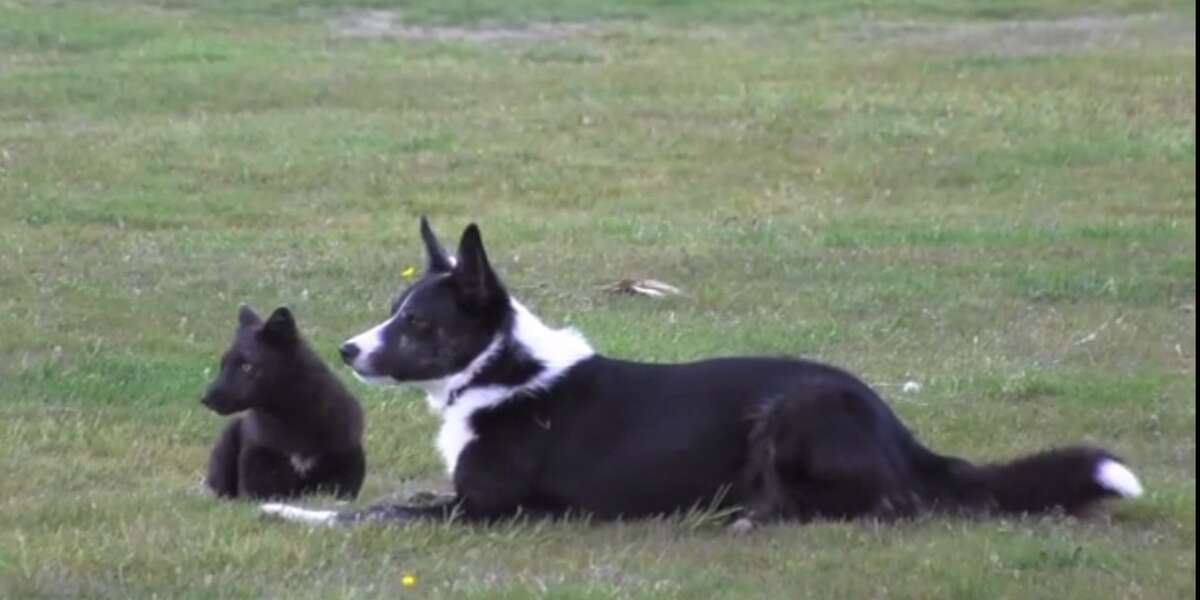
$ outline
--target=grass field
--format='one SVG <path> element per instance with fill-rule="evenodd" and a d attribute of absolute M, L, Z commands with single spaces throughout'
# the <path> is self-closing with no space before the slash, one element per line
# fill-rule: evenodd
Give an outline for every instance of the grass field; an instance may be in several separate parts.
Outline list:
<path fill-rule="evenodd" d="M 666 1 L 365 2 L 354 12 L 326 0 L 50 2 L 0 1 L 0 597 L 557 598 L 1178 598 L 1195 596 L 1195 9 L 1192 3 L 1139 0 Z M 197 401 L 232 331 L 237 302 L 292 306 L 311 341 L 332 361 L 338 341 L 380 320 L 405 268 L 421 262 L 415 221 L 427 213 L 446 239 L 476 220 L 513 291 L 553 324 L 577 324 L 605 354 L 651 360 L 681 360 L 726 353 L 797 353 L 848 367 L 878 387 L 929 446 L 976 459 L 1001 458 L 1064 442 L 1102 442 L 1130 460 L 1149 493 L 1084 520 L 1061 518 L 773 526 L 736 538 L 702 515 L 612 525 L 515 523 L 487 528 L 441 525 L 314 530 L 261 520 L 251 504 L 217 503 L 199 489 L 206 453 L 221 423 Z M 436 425 L 416 393 L 349 383 L 367 407 L 369 472 L 362 502 L 444 484 L 432 441 Z M 608 295 L 600 285 L 642 275 L 684 287 L 687 296 L 662 301 Z"/>

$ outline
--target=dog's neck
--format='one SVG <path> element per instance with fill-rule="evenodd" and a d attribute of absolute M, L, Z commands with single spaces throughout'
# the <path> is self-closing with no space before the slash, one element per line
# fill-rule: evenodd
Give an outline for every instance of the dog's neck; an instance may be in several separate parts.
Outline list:
<path fill-rule="evenodd" d="M 449 411 L 470 413 L 499 404 L 510 398 L 546 388 L 574 365 L 594 355 L 594 351 L 582 334 L 573 328 L 556 329 L 549 327 L 514 298 L 511 303 L 513 317 L 507 327 L 496 335 L 486 348 L 461 371 L 443 378 L 415 383 L 425 391 L 430 409 L 447 419 Z M 495 371 L 503 371 L 508 375 L 503 382 L 495 382 Z"/>

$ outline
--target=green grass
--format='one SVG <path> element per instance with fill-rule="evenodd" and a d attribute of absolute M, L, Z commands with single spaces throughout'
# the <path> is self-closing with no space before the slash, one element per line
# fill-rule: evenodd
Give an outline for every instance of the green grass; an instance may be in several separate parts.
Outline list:
<path fill-rule="evenodd" d="M 756 2 L 362 2 L 363 7 L 398 8 L 410 22 L 496 29 L 549 20 L 584 25 L 560 37 L 502 42 L 347 39 L 330 22 L 346 11 L 330 2 L 0 2 L 0 597 L 448 597 L 1175 598 L 1195 595 L 1195 5 L 1141 0 Z M 1085 520 L 1060 518 L 775 526 L 735 538 L 701 514 L 636 524 L 514 523 L 485 528 L 431 524 L 318 531 L 260 520 L 249 504 L 214 502 L 198 489 L 206 454 L 221 422 L 196 401 L 232 331 L 237 302 L 293 306 L 309 339 L 331 360 L 338 341 L 380 319 L 405 267 L 422 261 L 415 229 L 418 214 L 428 214 L 447 239 L 469 221 L 479 221 L 496 263 L 517 295 L 552 322 L 579 325 L 607 355 L 675 361 L 726 353 L 799 353 L 845 366 L 879 387 L 906 421 L 935 449 L 983 460 L 1071 441 L 1103 442 L 1135 464 L 1150 493 Z M 431 442 L 436 425 L 416 393 L 350 384 L 367 406 L 370 471 L 362 502 L 444 484 Z M 600 285 L 630 276 L 651 276 L 682 286 L 688 295 L 664 301 L 608 296 Z M 1035 20 L 1023 33 L 1005 30 L 1007 19 Z"/>

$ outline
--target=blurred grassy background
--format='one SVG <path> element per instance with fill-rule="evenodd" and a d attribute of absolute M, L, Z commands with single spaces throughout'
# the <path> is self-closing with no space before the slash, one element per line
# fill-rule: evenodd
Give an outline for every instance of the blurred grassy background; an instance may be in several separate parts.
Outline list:
<path fill-rule="evenodd" d="M 1191 3 L 1130 1 L 632 2 L 364 2 L 353 11 L 331 2 L 0 2 L 0 465 L 5 473 L 0 518 L 0 595 L 122 597 L 745 597 L 1178 597 L 1195 594 L 1195 9 Z M 251 505 L 215 503 L 198 490 L 204 459 L 220 423 L 197 399 L 232 331 L 237 302 L 292 306 L 314 345 L 331 360 L 338 341 L 380 320 L 406 266 L 422 264 L 415 216 L 427 213 L 448 241 L 469 221 L 480 222 L 494 260 L 516 294 L 552 323 L 577 324 L 605 354 L 649 360 L 682 360 L 729 353 L 801 354 L 845 366 L 877 386 L 931 447 L 979 459 L 998 458 L 1072 440 L 1104 443 L 1131 460 L 1150 493 L 1085 522 L 1064 519 L 778 526 L 735 541 L 699 517 L 614 525 L 526 524 L 481 529 L 430 525 L 317 532 L 259 521 Z M 431 441 L 436 425 L 416 394 L 351 384 L 367 406 L 370 471 L 363 501 L 442 483 Z M 684 287 L 687 296 L 659 302 L 603 294 L 602 283 L 641 275 Z M 917 394 L 898 390 L 909 379 L 923 385 Z"/>

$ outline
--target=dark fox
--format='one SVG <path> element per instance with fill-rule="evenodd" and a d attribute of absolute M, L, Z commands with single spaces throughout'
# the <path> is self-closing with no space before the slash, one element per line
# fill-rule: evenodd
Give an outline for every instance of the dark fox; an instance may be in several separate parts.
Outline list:
<path fill-rule="evenodd" d="M 210 456 L 206 484 L 218 497 L 264 499 L 292 498 L 309 493 L 326 492 L 348 500 L 357 496 L 365 475 L 365 454 L 362 446 L 363 418 L 360 405 L 301 337 L 291 312 L 285 307 L 277 308 L 265 322 L 249 306 L 241 305 L 233 343 L 221 358 L 219 373 L 203 395 L 202 404 L 220 415 L 239 413 L 228 421 Z"/>

